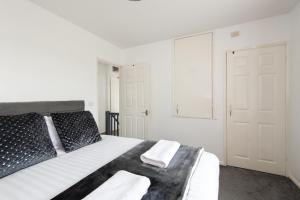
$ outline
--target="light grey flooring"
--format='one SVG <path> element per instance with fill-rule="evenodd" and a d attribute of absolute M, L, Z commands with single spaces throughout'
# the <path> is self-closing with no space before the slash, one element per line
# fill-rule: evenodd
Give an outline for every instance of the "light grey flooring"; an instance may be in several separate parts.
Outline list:
<path fill-rule="evenodd" d="M 280 176 L 265 173 L 254 171 L 231 167 L 221 167 L 220 176 L 220 191 L 219 200 L 300 200 L 300 189 L 291 181 L 288 178 Z"/>

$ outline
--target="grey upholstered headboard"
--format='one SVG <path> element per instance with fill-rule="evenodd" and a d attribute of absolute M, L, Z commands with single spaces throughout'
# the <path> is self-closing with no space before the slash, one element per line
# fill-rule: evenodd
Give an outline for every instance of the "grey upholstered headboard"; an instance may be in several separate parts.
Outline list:
<path fill-rule="evenodd" d="M 69 112 L 84 111 L 85 107 L 84 101 L 79 100 L 81 101 L 51 101 L 31 102 L 16 102 L 0 103 L 0 115 L 13 115 L 34 112 L 40 113 L 44 115 L 49 115 L 49 113 L 62 112 Z"/>

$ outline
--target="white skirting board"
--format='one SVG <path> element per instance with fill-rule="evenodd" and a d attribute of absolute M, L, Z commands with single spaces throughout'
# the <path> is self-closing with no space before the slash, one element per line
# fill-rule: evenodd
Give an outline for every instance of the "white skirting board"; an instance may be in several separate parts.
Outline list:
<path fill-rule="evenodd" d="M 222 160 L 220 160 L 220 166 L 227 166 L 227 164 Z"/>
<path fill-rule="evenodd" d="M 300 189 L 300 181 L 296 179 L 296 178 L 290 171 L 289 173 L 289 177 Z"/>

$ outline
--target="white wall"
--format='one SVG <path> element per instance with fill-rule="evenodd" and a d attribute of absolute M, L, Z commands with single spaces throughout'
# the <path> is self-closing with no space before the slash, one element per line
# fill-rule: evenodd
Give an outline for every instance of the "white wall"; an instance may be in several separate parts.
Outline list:
<path fill-rule="evenodd" d="M 0 102 L 16 101 L 69 100 L 75 100 L 82 99 L 86 101 L 88 109 L 97 117 L 97 101 L 96 82 L 97 74 L 97 59 L 104 59 L 116 63 L 120 63 L 122 58 L 122 51 L 118 48 L 105 41 L 33 4 L 26 0 L 0 0 L 0 97 Z"/>
<path fill-rule="evenodd" d="M 226 61 L 226 50 L 253 47 L 253 46 L 281 42 L 289 40 L 289 15 L 276 17 L 248 23 L 225 28 L 214 30 L 214 70 L 215 116 L 216 120 L 207 120 L 183 118 L 178 118 L 172 117 L 172 58 L 172 40 L 163 41 L 142 46 L 126 49 L 125 53 L 127 57 L 127 64 L 134 63 L 149 63 L 151 66 L 151 112 L 150 139 L 158 139 L 163 138 L 177 140 L 185 144 L 193 145 L 197 146 L 202 145 L 209 151 L 215 153 L 223 162 L 224 158 L 224 110 L 224 104 Z M 233 31 L 240 31 L 241 36 L 237 38 L 231 38 L 229 34 Z"/>
<path fill-rule="evenodd" d="M 299 124 L 300 118 L 300 104 L 299 106 L 300 98 L 300 81 L 299 77 L 300 73 L 300 4 L 294 9 L 291 15 L 291 22 L 292 20 L 291 29 L 292 29 L 291 34 L 292 37 L 291 42 L 291 57 L 290 80 L 290 108 L 289 112 L 290 116 L 289 117 L 290 121 L 289 126 L 289 159 L 290 175 L 298 185 L 300 188 L 300 158 L 299 154 L 300 150 L 300 128 Z"/>

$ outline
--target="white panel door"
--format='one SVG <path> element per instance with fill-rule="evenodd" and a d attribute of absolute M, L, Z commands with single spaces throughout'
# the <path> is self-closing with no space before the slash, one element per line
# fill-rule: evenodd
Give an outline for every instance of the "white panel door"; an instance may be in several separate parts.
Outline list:
<path fill-rule="evenodd" d="M 121 68 L 121 117 L 121 135 L 125 137 L 131 137 L 135 138 L 146 139 L 148 134 L 149 119 L 150 115 L 149 106 L 150 102 L 149 101 L 150 96 L 149 81 L 150 81 L 149 66 L 144 64 L 137 65 L 127 66 Z"/>
<path fill-rule="evenodd" d="M 277 174 L 285 175 L 285 119 L 286 57 L 286 49 L 284 45 L 255 49 L 235 51 L 235 52 L 227 52 L 227 143 L 228 165 Z"/>

